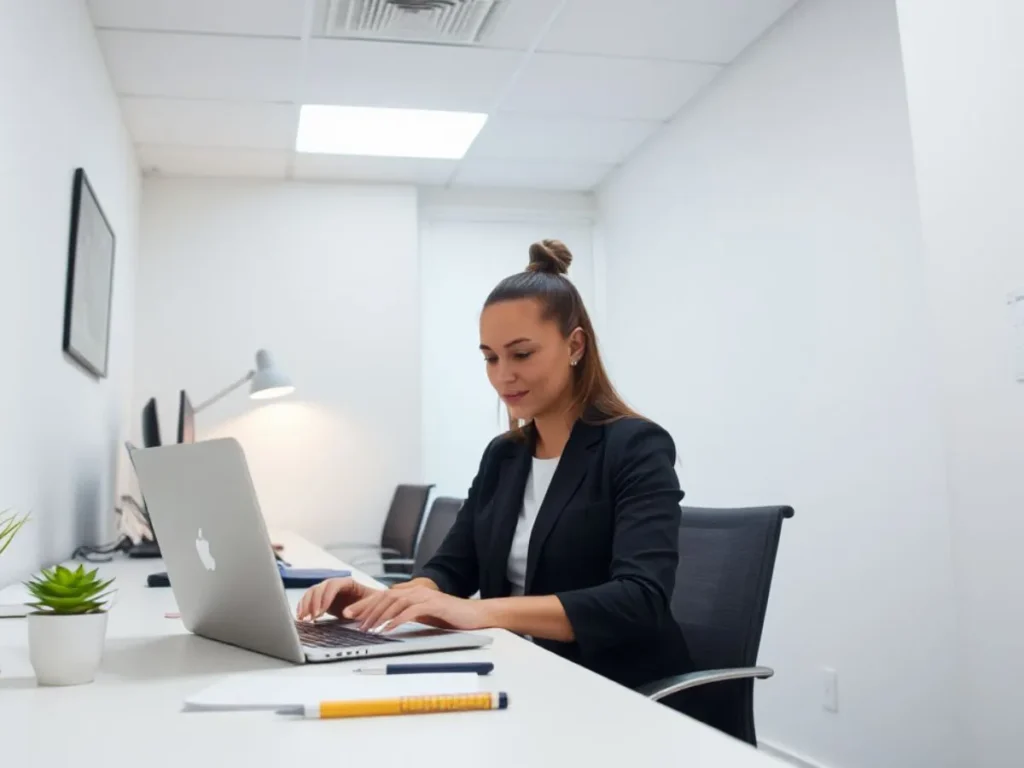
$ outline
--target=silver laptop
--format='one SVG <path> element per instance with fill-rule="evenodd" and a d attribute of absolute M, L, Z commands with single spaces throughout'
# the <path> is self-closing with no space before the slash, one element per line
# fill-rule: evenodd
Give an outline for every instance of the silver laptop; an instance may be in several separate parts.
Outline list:
<path fill-rule="evenodd" d="M 411 624 L 384 635 L 358 631 L 352 623 L 333 619 L 314 623 L 294 621 L 241 446 L 231 438 L 129 450 L 144 501 L 150 515 L 184 625 L 192 633 L 296 663 L 327 661 L 481 647 L 492 642 L 488 637 Z"/>

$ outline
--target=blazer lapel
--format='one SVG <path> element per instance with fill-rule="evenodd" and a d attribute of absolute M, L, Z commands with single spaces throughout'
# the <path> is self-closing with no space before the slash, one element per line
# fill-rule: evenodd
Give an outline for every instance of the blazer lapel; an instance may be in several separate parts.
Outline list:
<path fill-rule="evenodd" d="M 515 445 L 513 450 L 505 457 L 497 487 L 493 497 L 493 523 L 489 555 L 481 563 L 481 584 L 483 597 L 507 596 L 509 592 L 507 580 L 507 563 L 524 495 L 526 482 L 530 471 L 534 441 L 528 432 L 527 440 Z"/>
<path fill-rule="evenodd" d="M 574 426 L 537 515 L 529 543 L 525 584 L 526 595 L 530 592 L 539 557 L 547 538 L 561 514 L 581 484 L 591 463 L 590 458 L 593 448 L 600 440 L 603 434 L 602 427 L 579 420 Z M 522 501 L 522 491 L 520 491 L 519 505 Z"/>

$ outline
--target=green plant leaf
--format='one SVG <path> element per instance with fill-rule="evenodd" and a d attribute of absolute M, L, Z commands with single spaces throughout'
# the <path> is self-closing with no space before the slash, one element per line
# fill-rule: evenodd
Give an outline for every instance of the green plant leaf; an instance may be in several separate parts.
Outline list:
<path fill-rule="evenodd" d="M 70 597 L 66 598 L 51 596 L 40 597 L 40 601 L 46 604 L 47 606 L 59 611 L 68 612 L 77 605 L 81 604 L 81 599 L 77 597 Z"/>
<path fill-rule="evenodd" d="M 16 515 L 0 518 L 0 556 L 11 544 L 15 536 L 29 520 L 30 514 L 27 513 L 20 517 Z M 5 516 L 9 510 L 5 510 Z"/>
<path fill-rule="evenodd" d="M 109 585 L 113 583 L 113 578 L 105 582 L 96 583 L 95 585 L 90 586 L 88 592 L 85 596 L 90 597 L 95 594 L 102 591 L 108 587 Z"/>
<path fill-rule="evenodd" d="M 113 583 L 114 579 L 99 580 L 97 568 L 87 572 L 81 564 L 73 570 L 60 565 L 42 571 L 25 585 L 37 602 L 31 604 L 41 613 L 67 614 L 71 615 L 96 612 L 104 609 L 106 600 L 114 591 L 103 592 Z"/>
<path fill-rule="evenodd" d="M 34 586 L 35 588 L 30 587 L 30 591 L 41 597 L 57 597 L 57 598 L 82 596 L 82 592 L 79 588 L 52 583 L 45 583 Z"/>

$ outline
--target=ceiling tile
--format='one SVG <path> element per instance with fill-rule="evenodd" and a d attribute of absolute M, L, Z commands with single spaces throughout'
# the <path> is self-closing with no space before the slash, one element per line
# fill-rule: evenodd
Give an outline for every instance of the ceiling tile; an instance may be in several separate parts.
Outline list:
<path fill-rule="evenodd" d="M 298 108 L 292 105 L 141 98 L 122 98 L 122 110 L 128 130 L 136 143 L 143 144 L 266 148 L 292 150 L 295 144 L 298 116 Z"/>
<path fill-rule="evenodd" d="M 444 46 L 320 39 L 311 42 L 302 96 L 305 103 L 339 104 L 357 106 L 396 107 L 464 111 L 489 111 L 517 68 L 523 55 L 515 52 Z"/>
<path fill-rule="evenodd" d="M 148 175 L 207 177 L 237 177 L 285 179 L 290 152 L 274 150 L 236 149 L 139 145 L 137 149 L 137 156 L 142 172 Z"/>
<path fill-rule="evenodd" d="M 668 120 L 721 70 L 720 66 L 677 62 L 558 54 L 536 54 L 531 59 L 502 103 L 503 110 L 541 114 L 606 117 L 645 120 Z"/>
<path fill-rule="evenodd" d="M 99 31 L 98 35 L 114 85 L 119 93 L 135 96 L 160 96 L 173 98 L 220 99 L 238 101 L 293 101 L 296 89 L 301 49 L 300 41 L 254 38 L 235 38 L 201 35 Z"/>
<path fill-rule="evenodd" d="M 723 63 L 728 63 L 795 4 L 797 0 L 628 0 L 571 0 L 556 20 L 538 50 Z"/>
<path fill-rule="evenodd" d="M 303 31 L 305 3 L 294 0 L 89 0 L 88 5 L 95 26 L 142 30 L 174 31 L 299 37 Z"/>
<path fill-rule="evenodd" d="M 560 4 L 560 0 L 515 0 L 502 3 L 494 23 L 484 34 L 480 42 L 482 46 L 519 50 L 526 50 L 533 45 Z"/>
<path fill-rule="evenodd" d="M 585 191 L 594 189 L 614 166 L 610 164 L 586 163 L 508 161 L 466 158 L 460 165 L 452 186 L 477 186 Z"/>
<path fill-rule="evenodd" d="M 489 120 L 469 151 L 471 158 L 501 158 L 546 159 L 572 161 L 591 161 L 601 163 L 616 163 L 622 161 L 664 123 L 653 121 L 610 120 L 593 118 L 545 117 L 500 112 Z"/>
<path fill-rule="evenodd" d="M 457 165 L 457 161 L 408 158 L 370 157 L 310 154 L 298 153 L 294 161 L 294 178 L 308 180 L 351 180 L 433 185 L 445 184 Z"/>

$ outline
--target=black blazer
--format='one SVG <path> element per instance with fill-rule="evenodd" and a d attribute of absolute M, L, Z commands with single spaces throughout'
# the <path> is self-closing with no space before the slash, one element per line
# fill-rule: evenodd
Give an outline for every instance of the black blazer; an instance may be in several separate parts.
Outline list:
<path fill-rule="evenodd" d="M 628 417 L 601 426 L 577 420 L 540 508 L 529 540 L 525 595 L 555 595 L 560 599 L 577 638 L 571 644 L 537 639 L 537 644 L 591 670 L 630 687 L 694 669 L 685 641 L 669 610 L 677 570 L 681 493 L 675 471 L 675 447 L 670 435 L 653 422 Z M 465 503 L 447 537 L 420 574 L 434 580 L 443 592 L 467 598 L 479 590 L 482 598 L 508 597 L 507 563 L 534 451 L 535 434 L 527 427 L 525 440 L 502 435 L 487 447 Z"/>

